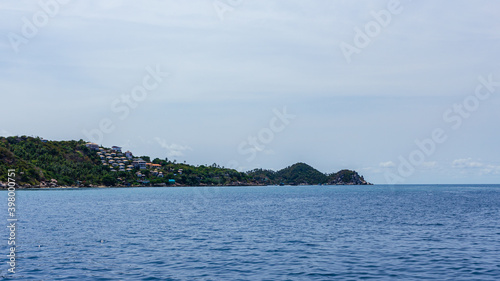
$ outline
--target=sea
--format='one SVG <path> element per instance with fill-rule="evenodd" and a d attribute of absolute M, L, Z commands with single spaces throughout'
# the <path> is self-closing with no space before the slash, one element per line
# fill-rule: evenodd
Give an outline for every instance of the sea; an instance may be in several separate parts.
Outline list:
<path fill-rule="evenodd" d="M 8 280 L 484 280 L 500 280 L 500 185 L 374 185 L 370 186 L 300 186 L 100 188 L 21 190 L 16 191 L 15 273 L 9 273 L 9 258 L 8 191 L 0 191 L 0 213 L 3 224 L 0 241 L 1 279 Z"/>

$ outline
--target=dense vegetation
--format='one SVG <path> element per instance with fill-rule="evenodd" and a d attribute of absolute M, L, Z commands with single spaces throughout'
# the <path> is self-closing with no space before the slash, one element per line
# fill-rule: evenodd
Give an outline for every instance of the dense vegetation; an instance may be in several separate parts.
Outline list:
<path fill-rule="evenodd" d="M 84 141 L 72 141 L 44 142 L 39 138 L 34 138 L 24 136 L 18 137 L 0 138 L 0 181 L 6 181 L 7 169 L 16 169 L 18 176 L 17 180 L 19 184 L 24 184 L 37 185 L 41 182 L 48 181 L 52 179 L 56 179 L 60 185 L 74 185 L 78 181 L 90 184 L 98 184 L 115 176 L 106 167 L 102 166 L 97 154 L 86 147 Z"/>
<path fill-rule="evenodd" d="M 318 184 L 351 184 L 362 185 L 369 184 L 357 172 L 349 170 L 344 170 L 331 174 L 324 174 L 304 163 L 297 163 L 293 165 L 276 172 L 270 170 L 256 169 L 249 172 L 247 174 L 256 181 L 260 183 L 292 185 L 309 184 L 315 185 Z"/>
<path fill-rule="evenodd" d="M 258 169 L 245 173 L 221 167 L 215 164 L 208 166 L 195 166 L 187 164 L 182 164 L 156 158 L 151 163 L 160 165 L 153 170 L 149 168 L 142 170 L 135 168 L 131 171 L 114 172 L 107 166 L 102 165 L 100 157 L 96 151 L 86 147 L 86 142 L 82 140 L 76 141 L 44 141 L 39 138 L 22 136 L 20 137 L 0 137 L 0 182 L 7 182 L 7 169 L 16 169 L 16 182 L 23 186 L 123 186 L 156 185 L 162 186 L 171 185 L 186 185 L 190 186 L 211 185 L 265 185 L 288 184 L 292 185 L 305 184 L 368 184 L 355 171 L 344 170 L 330 175 L 324 174 L 303 163 L 298 163 L 276 172 L 275 171 Z M 140 157 L 149 162 L 150 158 L 146 156 Z M 157 171 L 162 173 L 163 177 L 158 177 Z"/>

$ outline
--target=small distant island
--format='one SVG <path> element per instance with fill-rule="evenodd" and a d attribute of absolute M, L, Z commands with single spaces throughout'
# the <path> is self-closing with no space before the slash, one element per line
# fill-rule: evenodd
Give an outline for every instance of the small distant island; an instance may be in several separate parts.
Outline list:
<path fill-rule="evenodd" d="M 115 146 L 108 148 L 81 140 L 77 141 L 49 141 L 38 137 L 15 136 L 11 137 L 0 137 L 0 188 L 6 188 L 8 179 L 8 169 L 16 169 L 16 182 L 19 188 L 95 187 L 103 187 L 112 186 L 121 187 L 144 186 L 242 186 L 265 185 L 372 185 L 355 171 L 345 170 L 330 174 L 325 174 L 304 163 L 297 163 L 278 171 L 256 169 L 246 172 L 241 172 L 214 164 L 196 166 L 157 158 L 152 160 L 147 156 L 136 156 L 130 151 L 122 152 L 121 147 Z"/>

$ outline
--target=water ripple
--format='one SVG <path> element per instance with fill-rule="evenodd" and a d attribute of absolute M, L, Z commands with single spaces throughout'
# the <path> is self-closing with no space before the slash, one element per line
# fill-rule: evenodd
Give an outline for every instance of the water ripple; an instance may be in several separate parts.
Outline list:
<path fill-rule="evenodd" d="M 154 188 L 57 190 L 45 192 L 18 191 L 19 207 L 18 270 L 14 277 L 18 280 L 343 280 L 366 279 L 389 280 L 499 280 L 500 273 L 500 186 L 444 186 L 312 187 L 221 187 L 208 198 L 197 198 L 198 188 Z M 4 273 L 8 266 L 4 263 L 0 267 Z M 3 280 L 15 280 L 4 274 Z M 3 245 L 2 251 L 7 253 L 7 246 Z"/>

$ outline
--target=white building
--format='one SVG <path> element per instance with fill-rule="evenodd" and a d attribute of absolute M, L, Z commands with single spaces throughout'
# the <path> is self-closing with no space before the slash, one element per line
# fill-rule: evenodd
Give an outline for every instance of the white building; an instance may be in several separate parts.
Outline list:
<path fill-rule="evenodd" d="M 147 168 L 146 165 L 146 161 L 143 161 L 145 160 L 138 158 L 140 159 L 135 159 L 132 164 L 135 166 L 133 167 L 137 167 L 142 170 L 142 169 L 146 169 Z"/>
<path fill-rule="evenodd" d="M 125 157 L 129 159 L 132 159 L 133 157 L 133 156 L 132 152 L 128 151 L 125 152 Z"/>
<path fill-rule="evenodd" d="M 122 147 L 114 146 L 113 145 L 111 149 L 113 150 L 113 151 L 121 153 Z"/>

